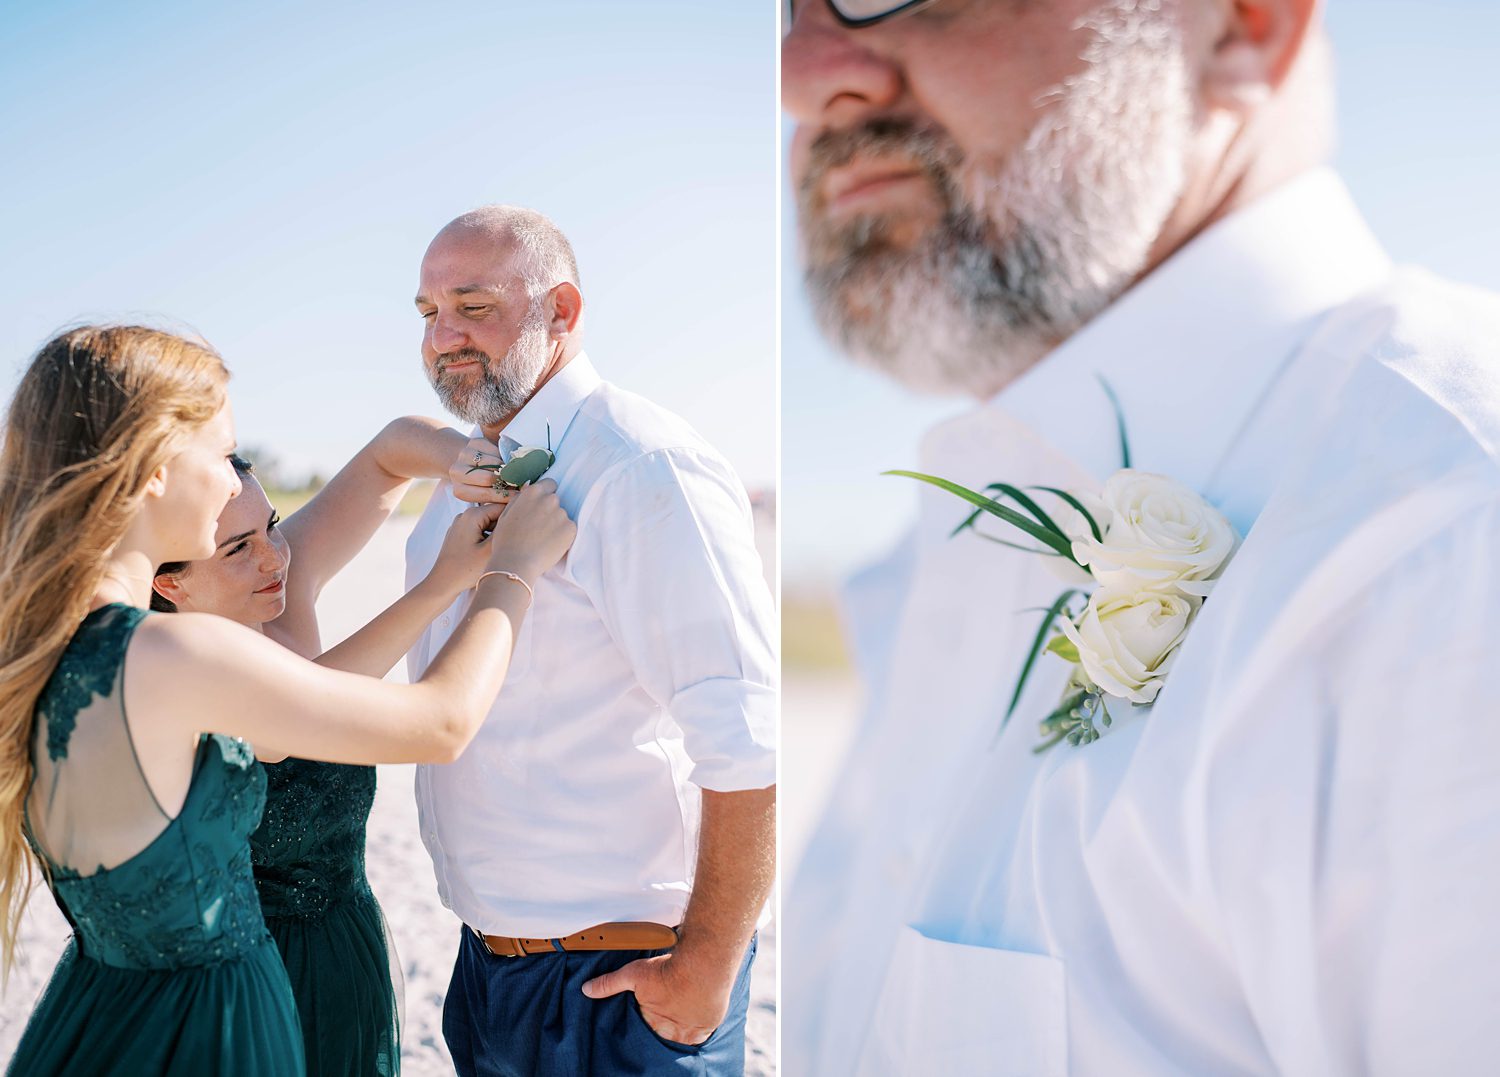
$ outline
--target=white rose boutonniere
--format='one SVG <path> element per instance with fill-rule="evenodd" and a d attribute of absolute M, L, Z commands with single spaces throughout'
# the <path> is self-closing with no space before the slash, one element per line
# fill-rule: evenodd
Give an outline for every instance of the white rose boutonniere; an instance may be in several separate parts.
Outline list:
<path fill-rule="evenodd" d="M 1154 701 L 1197 609 L 1197 599 L 1154 590 L 1120 592 L 1105 588 L 1095 592 L 1077 618 L 1060 617 L 1058 625 L 1064 638 L 1072 644 L 1085 675 L 1107 695 L 1137 704 L 1148 704 Z"/>
<path fill-rule="evenodd" d="M 1099 501 L 1109 515 L 1102 538 L 1086 535 L 1073 541 L 1072 554 L 1103 587 L 1133 587 L 1148 583 L 1191 596 L 1206 597 L 1214 580 L 1235 549 L 1236 536 L 1228 521 L 1199 495 L 1171 478 L 1131 469 L 1121 469 L 1106 481 Z"/>
<path fill-rule="evenodd" d="M 909 471 L 887 472 L 920 480 L 953 493 L 976 507 L 953 534 L 972 529 L 986 514 L 1008 524 L 1037 543 L 1032 547 L 985 535 L 1000 544 L 1045 556 L 1060 578 L 1073 585 L 1048 608 L 1025 661 L 1004 719 L 1012 716 L 1034 664 L 1044 651 L 1058 656 L 1074 666 L 1061 702 L 1040 724 L 1043 751 L 1064 740 L 1075 746 L 1093 742 L 1112 721 L 1108 703 L 1146 705 L 1155 702 L 1194 619 L 1240 541 L 1229 521 L 1196 492 L 1167 477 L 1132 469 L 1123 418 L 1117 405 L 1123 465 L 1097 493 L 1041 487 L 1028 491 L 1008 483 L 994 483 L 980 493 L 937 477 Z M 1061 503 L 1049 514 L 1030 494 L 1045 493 Z"/>

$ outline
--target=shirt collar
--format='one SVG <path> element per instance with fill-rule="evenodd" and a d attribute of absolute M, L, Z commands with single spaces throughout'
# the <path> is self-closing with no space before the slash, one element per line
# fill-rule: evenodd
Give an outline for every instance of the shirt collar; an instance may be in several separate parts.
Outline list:
<path fill-rule="evenodd" d="M 559 447 L 568 428 L 584 401 L 601 383 L 601 379 L 585 352 L 580 352 L 541 387 L 516 414 L 501 432 L 500 438 L 514 443 L 515 447 L 546 447 L 549 443 L 549 429 L 551 447 L 555 450 Z"/>
<path fill-rule="evenodd" d="M 1284 363 L 1293 356 L 1319 315 L 1376 286 L 1390 274 L 1391 264 L 1361 217 L 1341 179 L 1327 168 L 1306 173 L 1206 229 L 1066 342 L 984 405 L 1017 420 L 1084 470 L 1101 480 L 1120 466 L 1119 440 L 1113 410 L 1097 378 L 1105 379 L 1120 397 L 1135 468 L 1162 472 L 1200 491 Z"/>

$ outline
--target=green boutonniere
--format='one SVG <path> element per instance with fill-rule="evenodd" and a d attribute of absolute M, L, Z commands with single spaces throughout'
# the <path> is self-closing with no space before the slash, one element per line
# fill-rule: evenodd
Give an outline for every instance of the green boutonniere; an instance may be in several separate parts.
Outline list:
<path fill-rule="evenodd" d="M 517 490 L 542 478 L 555 462 L 555 455 L 551 447 L 550 428 L 547 424 L 547 447 L 520 447 L 514 452 L 509 460 L 502 463 L 490 464 L 475 463 L 468 471 L 481 470 L 492 472 L 493 485 L 496 490 Z"/>

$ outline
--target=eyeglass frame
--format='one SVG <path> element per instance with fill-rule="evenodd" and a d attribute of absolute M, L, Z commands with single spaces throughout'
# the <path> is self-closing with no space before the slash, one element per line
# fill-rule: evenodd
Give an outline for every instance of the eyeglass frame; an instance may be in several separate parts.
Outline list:
<path fill-rule="evenodd" d="M 918 8 L 934 2 L 934 0 L 905 0 L 889 10 L 875 15 L 856 18 L 844 14 L 837 6 L 835 0 L 825 0 L 826 7 L 843 26 L 853 29 L 866 28 L 900 15 L 906 14 Z M 789 23 L 792 16 L 792 0 L 787 0 L 787 9 Z"/>

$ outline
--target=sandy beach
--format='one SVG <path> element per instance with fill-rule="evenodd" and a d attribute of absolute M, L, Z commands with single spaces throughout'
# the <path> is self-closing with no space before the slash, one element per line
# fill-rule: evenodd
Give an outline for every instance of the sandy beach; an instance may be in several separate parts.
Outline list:
<path fill-rule="evenodd" d="M 779 791 L 781 837 L 780 852 L 783 879 L 793 874 L 824 806 L 852 736 L 860 705 L 859 685 L 852 674 L 842 671 L 786 673 L 783 688 L 784 700 L 782 726 L 782 780 Z"/>
<path fill-rule="evenodd" d="M 461 925 L 438 899 L 429 858 L 419 839 L 412 789 L 415 768 L 408 766 L 379 767 L 378 791 L 368 830 L 368 875 L 392 929 L 405 980 L 405 1021 L 403 1037 L 403 1073 L 411 1077 L 436 1077 L 454 1073 L 441 1034 L 441 1010 Z M 365 551 L 325 592 L 319 607 L 326 643 L 342 639 L 400 594 L 404 543 L 416 518 L 402 516 L 389 522 Z M 45 890 L 34 895 L 21 930 L 18 962 L 0 999 L 0 1059 L 9 1060 L 29 1014 L 67 939 L 69 928 Z M 777 933 L 774 921 L 762 932 L 752 986 L 746 1072 L 754 1077 L 769 1077 L 776 1073 L 776 1013 Z M 397 669 L 390 679 L 404 679 L 404 669 Z"/>

